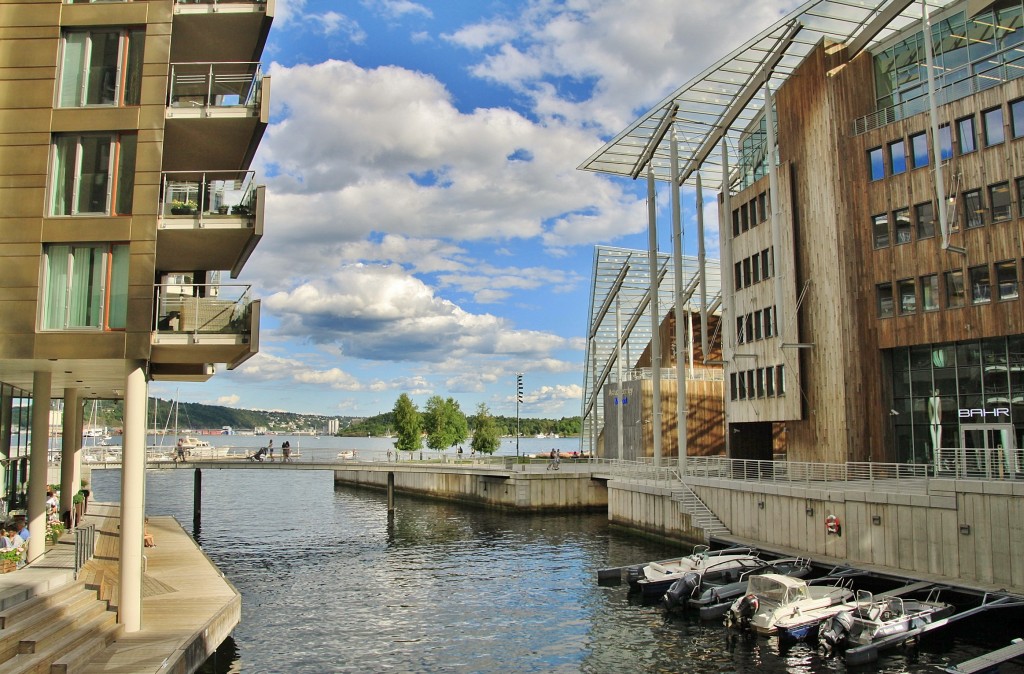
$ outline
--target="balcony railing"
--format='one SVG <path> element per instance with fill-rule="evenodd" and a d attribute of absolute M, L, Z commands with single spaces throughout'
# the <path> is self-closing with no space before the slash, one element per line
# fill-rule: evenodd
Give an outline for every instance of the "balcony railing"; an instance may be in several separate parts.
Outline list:
<path fill-rule="evenodd" d="M 250 332 L 252 306 L 251 289 L 250 285 L 216 284 L 184 284 L 159 284 L 155 286 L 156 300 L 155 330 L 159 334 L 176 334 L 209 335 L 213 334 L 246 335 Z"/>
<path fill-rule="evenodd" d="M 171 64 L 169 95 L 169 105 L 173 108 L 195 109 L 228 108 L 256 108 L 260 101 L 263 75 L 260 62 L 221 62 L 217 63 L 179 63 Z"/>
<path fill-rule="evenodd" d="M 239 218 L 252 218 L 254 213 L 256 189 L 253 171 L 212 171 L 208 172 L 166 172 L 162 174 L 161 213 L 165 218 L 185 218 L 198 219 L 201 228 L 205 220 L 228 217 Z"/>
<path fill-rule="evenodd" d="M 175 0 L 175 5 L 200 4 L 212 5 L 233 4 L 243 4 L 262 5 L 266 3 L 252 0 Z M 77 0 L 81 2 L 86 0 Z"/>

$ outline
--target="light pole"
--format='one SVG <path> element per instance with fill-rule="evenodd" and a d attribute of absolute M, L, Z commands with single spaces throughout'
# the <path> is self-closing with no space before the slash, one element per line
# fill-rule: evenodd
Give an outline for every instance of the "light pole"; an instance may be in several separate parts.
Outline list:
<path fill-rule="evenodd" d="M 516 417 L 517 421 L 516 432 L 516 455 L 518 460 L 519 454 L 520 424 L 520 405 L 523 401 L 523 373 L 516 373 L 516 378 L 517 382 L 516 387 Z"/>

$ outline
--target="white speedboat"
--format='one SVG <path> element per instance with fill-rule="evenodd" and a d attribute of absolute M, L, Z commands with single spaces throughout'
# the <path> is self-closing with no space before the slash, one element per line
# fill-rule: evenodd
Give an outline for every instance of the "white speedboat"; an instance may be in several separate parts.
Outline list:
<path fill-rule="evenodd" d="M 697 545 L 692 554 L 682 557 L 633 566 L 627 569 L 627 578 L 631 591 L 640 591 L 646 601 L 659 601 L 672 584 L 690 572 L 702 572 L 713 565 L 719 572 L 737 571 L 737 578 L 739 573 L 751 570 L 756 565 L 753 560 L 757 560 L 757 550 L 750 547 L 738 547 L 712 551 L 705 545 Z"/>
<path fill-rule="evenodd" d="M 356 450 L 343 450 L 337 454 L 337 458 L 345 460 L 352 460 L 356 458 L 357 454 Z"/>
<path fill-rule="evenodd" d="M 813 585 L 803 580 L 779 574 L 749 575 L 746 594 L 734 602 L 725 617 L 725 626 L 750 629 L 762 636 L 785 635 L 789 638 L 800 639 L 822 621 L 848 607 L 843 605 L 853 599 L 854 592 L 843 583 L 843 579 L 837 577 L 830 585 Z"/>
<path fill-rule="evenodd" d="M 840 612 L 820 624 L 817 635 L 821 645 L 828 654 L 840 648 L 865 646 L 915 631 L 923 626 L 952 614 L 954 607 L 950 604 L 939 601 L 939 588 L 929 591 L 927 598 L 923 600 L 893 596 L 875 599 L 869 591 L 858 591 L 854 609 Z"/>

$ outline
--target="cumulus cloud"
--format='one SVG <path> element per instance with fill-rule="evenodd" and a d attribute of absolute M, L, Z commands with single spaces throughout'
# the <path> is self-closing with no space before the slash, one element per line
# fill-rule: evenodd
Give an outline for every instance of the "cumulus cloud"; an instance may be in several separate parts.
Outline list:
<path fill-rule="evenodd" d="M 216 404 L 223 406 L 232 407 L 236 405 L 240 401 L 240 397 L 234 393 L 230 395 L 221 396 L 216 399 Z"/>

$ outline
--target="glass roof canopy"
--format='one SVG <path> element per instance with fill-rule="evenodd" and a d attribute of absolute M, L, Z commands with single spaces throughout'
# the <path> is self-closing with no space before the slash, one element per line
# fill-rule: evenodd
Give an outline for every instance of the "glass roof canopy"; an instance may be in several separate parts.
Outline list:
<path fill-rule="evenodd" d="M 595 247 L 585 368 L 582 417 L 585 421 L 582 436 L 583 446 L 592 449 L 591 422 L 599 433 L 604 419 L 602 385 L 616 381 L 616 297 L 619 305 L 619 321 L 623 336 L 622 350 L 623 370 L 630 370 L 651 342 L 652 332 L 649 304 L 650 268 L 648 251 L 604 246 Z M 657 267 L 660 278 L 658 294 L 658 325 L 662 323 L 675 304 L 675 277 L 672 256 L 666 253 L 657 253 Z M 700 301 L 698 257 L 682 256 L 683 298 L 689 294 L 686 304 L 692 311 L 699 311 Z M 707 302 L 711 308 L 720 304 L 721 288 L 718 260 L 707 259 L 706 266 Z"/>
<path fill-rule="evenodd" d="M 773 92 L 779 88 L 819 41 L 826 38 L 861 49 L 870 49 L 915 23 L 921 24 L 922 2 L 911 0 L 810 0 L 718 61 L 664 99 L 581 164 L 579 169 L 635 178 L 645 167 L 645 152 L 653 141 L 659 141 L 652 154 L 652 165 L 656 179 L 671 181 L 669 137 L 656 138 L 660 123 L 674 104 L 678 104 L 674 127 L 679 146 L 681 183 L 693 182 L 695 172 L 700 171 L 705 184 L 719 186 L 722 180 L 721 139 L 726 138 L 730 151 L 730 164 L 736 165 L 741 134 L 758 115 L 764 104 L 765 73 L 769 73 L 768 82 Z M 930 14 L 959 0 L 923 0 Z"/>

